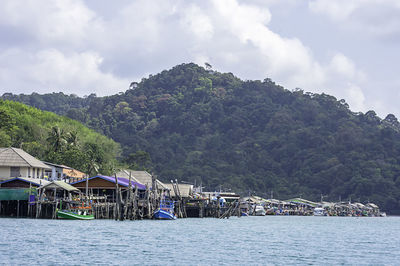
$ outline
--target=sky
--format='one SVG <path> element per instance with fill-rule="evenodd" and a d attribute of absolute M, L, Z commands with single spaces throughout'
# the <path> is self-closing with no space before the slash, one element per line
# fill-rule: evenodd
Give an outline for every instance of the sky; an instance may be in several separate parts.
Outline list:
<path fill-rule="evenodd" d="M 0 15 L 0 94 L 9 92 L 29 94 L 33 92 L 42 93 L 61 92 L 82 96 L 95 93 L 99 96 L 112 95 L 126 90 L 132 81 L 137 81 L 179 64 L 193 62 L 203 66 L 205 62 L 210 63 L 215 71 L 230 72 L 244 80 L 263 80 L 268 77 L 289 90 L 300 88 L 308 92 L 329 94 L 346 101 L 353 112 L 373 110 L 382 118 L 391 113 L 400 118 L 400 0 L 394 0 L 114 0 L 2 0 Z"/>

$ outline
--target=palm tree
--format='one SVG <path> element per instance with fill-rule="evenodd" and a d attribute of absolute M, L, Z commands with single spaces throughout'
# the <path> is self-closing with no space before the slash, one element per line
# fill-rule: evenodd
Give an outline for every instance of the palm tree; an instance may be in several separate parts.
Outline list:
<path fill-rule="evenodd" d="M 58 126 L 53 126 L 55 127 L 52 127 L 51 131 L 47 140 L 53 148 L 55 153 L 61 150 L 62 148 L 66 143 L 65 135 L 64 130 L 59 128 Z"/>
<path fill-rule="evenodd" d="M 71 146 L 75 146 L 74 147 L 78 146 L 79 141 L 78 136 L 78 135 L 77 131 L 72 131 L 68 133 L 67 132 L 66 139 L 67 143 Z"/>
<path fill-rule="evenodd" d="M 100 167 L 99 166 L 95 160 L 96 159 L 92 158 L 88 161 L 88 169 L 87 174 L 88 172 L 89 176 L 92 176 L 97 175 Z"/>

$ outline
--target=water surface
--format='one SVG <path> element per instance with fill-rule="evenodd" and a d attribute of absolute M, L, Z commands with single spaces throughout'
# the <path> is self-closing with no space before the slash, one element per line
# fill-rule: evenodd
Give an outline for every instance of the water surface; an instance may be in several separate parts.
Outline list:
<path fill-rule="evenodd" d="M 222 220 L 212 218 L 196 219 L 179 219 L 175 221 L 158 221 L 150 220 L 121 222 L 110 220 L 77 221 L 21 219 L 0 219 L 0 264 L 18 265 L 23 264 L 34 264 L 53 265 L 57 264 L 80 265 L 85 264 L 162 265 L 208 265 L 212 264 L 263 265 L 400 265 L 400 217 L 373 218 L 369 217 L 325 217 L 267 216 L 265 217 L 234 217 Z"/>

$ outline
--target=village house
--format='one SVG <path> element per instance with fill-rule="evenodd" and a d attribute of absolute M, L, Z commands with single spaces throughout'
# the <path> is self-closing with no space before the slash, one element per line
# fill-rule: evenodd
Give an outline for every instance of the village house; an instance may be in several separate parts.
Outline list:
<path fill-rule="evenodd" d="M 56 180 L 60 181 L 61 180 L 70 183 L 78 181 L 86 177 L 86 174 L 80 171 L 65 165 L 60 165 L 43 161 L 43 163 L 47 165 L 50 169 L 45 171 L 45 177 L 47 177 L 49 181 L 50 180 Z"/>
<path fill-rule="evenodd" d="M 172 184 L 165 184 L 165 185 L 170 191 L 170 197 L 172 198 L 176 198 L 179 196 L 182 198 L 188 199 L 192 198 L 193 194 L 193 185 L 189 184 L 174 184 L 170 183 Z M 178 194 L 180 195 L 176 195 L 176 191 Z"/>
<path fill-rule="evenodd" d="M 153 178 L 151 174 L 146 171 L 137 171 L 126 169 L 125 169 L 116 173 L 117 176 L 120 177 L 124 178 L 129 179 L 130 176 L 132 180 L 133 180 L 148 187 L 148 188 L 152 188 L 152 186 Z M 168 187 L 163 183 L 157 179 L 155 179 L 156 185 L 157 183 L 158 190 L 162 192 L 163 191 L 168 190 Z"/>
<path fill-rule="evenodd" d="M 87 189 L 89 194 L 98 197 L 106 197 L 107 201 L 114 202 L 116 197 L 115 193 L 116 185 L 116 181 L 115 177 L 106 176 L 102 175 L 97 175 L 86 179 L 82 179 L 78 181 L 70 183 L 73 187 L 78 188 L 81 192 L 85 194 Z M 131 182 L 130 186 L 135 190 L 136 186 L 139 191 L 139 196 L 142 197 L 146 187 L 142 184 L 131 178 Z M 122 177 L 118 177 L 118 186 L 125 189 L 123 191 L 127 191 L 129 187 L 129 179 L 124 178 Z"/>
<path fill-rule="evenodd" d="M 0 180 L 6 180 L 12 178 L 20 177 L 33 178 L 43 179 L 45 175 L 45 170 L 51 170 L 51 168 L 39 160 L 35 158 L 21 149 L 12 147 L 10 148 L 0 148 Z"/>

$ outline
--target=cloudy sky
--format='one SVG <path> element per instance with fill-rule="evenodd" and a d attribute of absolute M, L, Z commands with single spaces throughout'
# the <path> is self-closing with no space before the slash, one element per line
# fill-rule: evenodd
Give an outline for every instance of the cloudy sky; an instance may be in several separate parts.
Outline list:
<path fill-rule="evenodd" d="M 243 79 L 263 79 L 268 77 L 288 89 L 302 88 L 306 91 L 331 94 L 340 99 L 345 99 L 353 111 L 366 111 L 374 109 L 382 119 L 390 112 L 400 118 L 400 0 L 394 0 L 120 0 L 116 1 L 102 0 L 3 0 L 0 12 L 0 94 L 7 92 L 20 93 L 43 93 L 63 91 L 68 94 L 73 93 L 81 96 L 95 93 L 100 96 L 114 94 L 127 89 L 130 83 L 182 63 L 194 62 L 203 65 L 208 61 L 216 71 L 230 72 Z"/>

